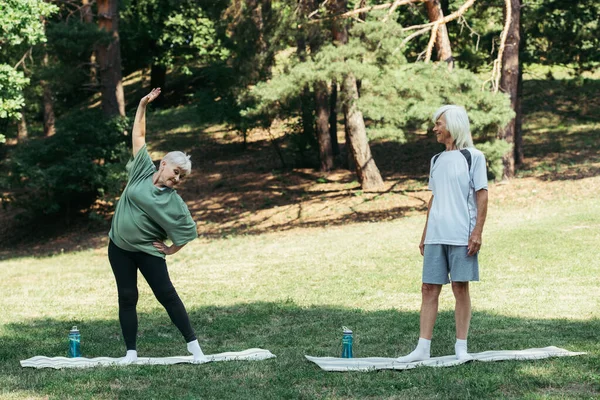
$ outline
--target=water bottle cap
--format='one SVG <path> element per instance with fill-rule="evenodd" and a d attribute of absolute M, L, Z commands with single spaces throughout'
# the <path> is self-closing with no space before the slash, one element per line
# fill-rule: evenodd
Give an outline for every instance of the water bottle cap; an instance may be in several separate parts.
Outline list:
<path fill-rule="evenodd" d="M 346 334 L 351 334 L 353 333 L 352 330 L 345 326 L 343 326 L 342 329 L 343 329 L 343 333 Z"/>
<path fill-rule="evenodd" d="M 78 330 L 77 326 L 73 326 L 71 330 L 71 332 L 78 332 Z"/>

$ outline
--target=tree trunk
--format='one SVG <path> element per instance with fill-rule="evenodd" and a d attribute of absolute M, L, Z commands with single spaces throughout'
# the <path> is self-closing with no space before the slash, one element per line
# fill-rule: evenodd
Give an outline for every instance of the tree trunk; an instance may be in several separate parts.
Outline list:
<path fill-rule="evenodd" d="M 96 54 L 95 48 L 90 55 L 90 85 L 95 89 L 98 85 L 98 76 Z M 82 6 L 80 10 L 82 20 L 89 24 L 93 24 L 93 15 L 91 7 L 91 0 L 82 0 Z"/>
<path fill-rule="evenodd" d="M 337 93 L 338 91 L 337 86 L 337 82 L 334 78 L 331 83 L 330 106 L 329 129 L 331 139 L 332 151 L 334 157 L 340 154 L 340 152 L 337 134 Z"/>
<path fill-rule="evenodd" d="M 435 46 L 439 61 L 444 61 L 448 63 L 448 69 L 453 70 L 454 62 L 452 55 L 451 45 L 446 25 L 444 23 L 438 27 Z M 425 4 L 430 22 L 434 22 L 443 18 L 444 14 L 439 0 L 428 0 Z"/>
<path fill-rule="evenodd" d="M 520 0 L 508 0 L 510 4 L 512 16 L 502 58 L 502 70 L 500 84 L 500 88 L 505 92 L 509 94 L 511 101 L 511 108 L 515 111 L 516 115 L 508 124 L 502 133 L 502 138 L 512 145 L 514 145 L 517 120 L 520 116 L 519 108 L 520 104 L 518 93 L 519 79 L 519 55 L 520 29 Z M 506 154 L 503 158 L 504 170 L 503 175 L 503 179 L 508 179 L 514 177 L 515 169 L 515 152 L 513 147 L 512 151 Z"/>
<path fill-rule="evenodd" d="M 317 139 L 319 147 L 320 171 L 327 172 L 333 168 L 333 156 L 331 138 L 329 130 L 329 119 L 330 115 L 329 104 L 329 96 L 327 84 L 321 81 L 316 83 L 314 87 L 315 95 L 315 103 L 317 122 L 316 120 Z"/>
<path fill-rule="evenodd" d="M 104 114 L 108 116 L 125 115 L 125 103 L 122 82 L 121 64 L 120 43 L 118 29 L 118 0 L 97 0 L 98 12 L 98 22 L 99 28 L 109 33 L 111 40 L 109 43 L 103 43 L 98 46 L 97 55 L 102 96 L 102 107 Z"/>
<path fill-rule="evenodd" d="M 518 91 L 517 95 L 518 97 L 517 108 L 516 112 L 514 146 L 514 163 L 516 169 L 520 168 L 524 162 L 523 140 L 522 127 L 522 110 L 521 106 L 522 92 L 522 66 L 521 62 L 519 68 Z"/>
<path fill-rule="evenodd" d="M 312 137 L 314 134 L 314 124 L 313 109 L 312 94 L 308 85 L 306 84 L 300 97 L 301 117 L 303 135 Z M 306 49 L 305 32 L 302 30 L 297 38 L 297 54 L 300 61 L 304 62 L 306 59 Z"/>
<path fill-rule="evenodd" d="M 167 70 L 165 66 L 154 64 L 153 63 L 151 67 L 150 78 L 150 84 L 151 88 L 162 88 L 164 94 L 166 92 L 166 84 Z M 156 107 L 163 107 L 166 97 L 164 95 L 158 97 L 154 102 Z"/>
<path fill-rule="evenodd" d="M 316 117 L 316 136 L 319 149 L 320 172 L 329 172 L 333 167 L 333 155 L 329 124 L 330 111 L 328 87 L 326 81 L 319 81 L 314 84 L 314 101 Z M 311 32 L 310 36 L 309 45 L 312 54 L 316 54 L 319 50 L 321 46 L 321 37 L 319 32 Z"/>
<path fill-rule="evenodd" d="M 46 80 L 43 80 L 40 82 L 43 90 L 43 109 L 44 131 L 44 136 L 49 137 L 54 135 L 56 131 L 55 128 L 55 117 L 53 105 L 52 93 L 50 85 Z M 48 66 L 48 53 L 45 51 L 43 59 L 43 66 L 46 67 Z"/>
<path fill-rule="evenodd" d="M 28 140 L 28 132 L 27 125 L 25 117 L 24 110 L 22 110 L 21 113 L 21 117 L 18 122 L 17 125 L 17 143 L 22 143 Z"/>
<path fill-rule="evenodd" d="M 347 138 L 347 147 L 349 145 L 355 165 L 356 174 L 363 190 L 368 191 L 375 191 L 383 188 L 383 181 L 379 170 L 372 156 L 366 133 L 366 129 L 362 112 L 358 109 L 357 102 L 359 97 L 357 83 L 355 76 L 351 73 L 347 73 L 343 78 L 341 89 L 343 94 L 343 98 Z M 345 20 L 333 22 L 332 32 L 334 41 L 338 46 L 345 45 L 348 41 L 348 34 Z M 335 13 L 347 10 L 347 0 L 338 0 L 333 6 Z"/>
<path fill-rule="evenodd" d="M 516 111 L 515 132 L 514 150 L 515 164 L 516 169 L 520 168 L 524 162 L 523 140 L 522 123 L 522 106 L 521 102 L 523 90 L 523 76 L 522 59 L 519 57 L 519 67 L 518 90 L 517 97 L 518 95 L 518 107 Z M 519 54 L 523 54 L 525 50 L 527 36 L 526 36 L 523 28 L 523 24 L 519 24 L 520 28 L 519 31 L 520 35 Z"/>

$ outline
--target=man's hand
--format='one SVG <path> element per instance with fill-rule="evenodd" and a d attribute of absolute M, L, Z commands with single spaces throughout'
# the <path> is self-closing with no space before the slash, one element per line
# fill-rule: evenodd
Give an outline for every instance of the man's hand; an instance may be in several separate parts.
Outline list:
<path fill-rule="evenodd" d="M 480 250 L 482 242 L 482 236 L 481 232 L 474 230 L 471 235 L 469 239 L 468 246 L 468 250 L 467 254 L 468 256 L 472 256 L 476 254 Z"/>
<path fill-rule="evenodd" d="M 422 240 L 419 245 L 420 252 L 423 257 L 424 255 L 424 241 Z"/>

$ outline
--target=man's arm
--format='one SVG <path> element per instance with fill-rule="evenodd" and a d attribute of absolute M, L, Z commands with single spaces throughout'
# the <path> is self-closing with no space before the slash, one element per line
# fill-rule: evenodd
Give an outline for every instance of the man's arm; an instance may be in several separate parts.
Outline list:
<path fill-rule="evenodd" d="M 480 250 L 482 242 L 482 233 L 487 214 L 488 200 L 488 193 L 487 189 L 482 189 L 476 192 L 477 213 L 477 217 L 476 224 L 473 230 L 469 239 L 467 256 L 473 256 Z"/>
<path fill-rule="evenodd" d="M 149 94 L 145 96 L 141 99 L 136 112 L 132 133 L 133 156 L 135 157 L 141 148 L 145 145 L 146 127 L 146 122 L 145 118 L 146 110 L 146 106 L 160 95 L 162 89 L 158 88 L 154 88 Z"/>
<path fill-rule="evenodd" d="M 424 255 L 424 243 L 426 236 L 427 227 L 430 209 L 431 209 L 434 196 L 433 197 L 433 193 L 428 204 L 427 214 L 426 221 L 423 232 L 421 241 L 419 245 L 420 252 L 423 257 Z"/>

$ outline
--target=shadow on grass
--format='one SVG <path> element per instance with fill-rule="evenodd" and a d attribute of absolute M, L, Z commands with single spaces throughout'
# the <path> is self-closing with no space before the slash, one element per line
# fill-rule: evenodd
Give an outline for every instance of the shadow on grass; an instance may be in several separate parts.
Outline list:
<path fill-rule="evenodd" d="M 600 130 L 593 126 L 600 123 L 600 99 L 598 95 L 600 88 L 600 80 L 588 79 L 584 81 L 573 79 L 569 80 L 529 80 L 524 82 L 523 97 L 524 131 L 523 135 L 524 143 L 525 162 L 520 175 L 532 175 L 545 181 L 581 179 L 600 175 L 600 168 L 596 164 L 600 162 L 598 151 L 600 147 Z"/>
<path fill-rule="evenodd" d="M 327 373 L 304 359 L 304 355 L 337 356 L 341 351 L 341 325 L 347 325 L 355 331 L 354 351 L 357 357 L 375 356 L 394 357 L 411 351 L 418 334 L 418 313 L 392 310 L 370 311 L 323 306 L 304 307 L 288 302 L 255 303 L 225 307 L 210 306 L 192 310 L 190 315 L 206 354 L 258 347 L 270 350 L 277 358 L 263 361 L 214 363 L 201 365 L 106 367 L 81 370 L 47 370 L 21 369 L 19 361 L 36 355 L 63 356 L 67 349 L 66 336 L 72 324 L 81 329 L 83 356 L 121 356 L 124 351 L 117 320 L 71 320 L 39 319 L 5 325 L 0 340 L 0 383 L 3 393 L 11 393 L 17 397 L 46 396 L 53 398 L 226 398 L 262 399 L 333 398 L 488 398 L 554 395 L 592 398 L 600 394 L 597 372 L 600 367 L 600 345 L 597 339 L 600 320 L 576 321 L 513 318 L 481 312 L 474 313 L 469 347 L 471 352 L 504 349 L 521 349 L 553 345 L 575 351 L 588 351 L 588 356 L 534 361 L 475 363 L 449 368 L 420 368 L 408 371 L 382 371 L 375 373 Z M 162 309 L 148 314 L 141 314 L 138 347 L 141 356 L 169 356 L 186 354 L 183 340 Z M 454 316 L 450 311 L 439 315 L 432 347 L 432 356 L 452 354 L 454 341 Z"/>

